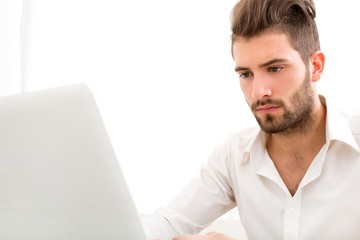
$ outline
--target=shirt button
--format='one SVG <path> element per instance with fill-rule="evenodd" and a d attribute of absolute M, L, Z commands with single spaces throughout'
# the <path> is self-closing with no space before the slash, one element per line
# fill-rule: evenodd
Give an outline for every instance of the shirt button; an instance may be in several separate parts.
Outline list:
<path fill-rule="evenodd" d="M 295 214 L 296 210 L 293 208 L 289 208 L 288 212 L 290 212 L 288 213 L 292 215 Z"/>

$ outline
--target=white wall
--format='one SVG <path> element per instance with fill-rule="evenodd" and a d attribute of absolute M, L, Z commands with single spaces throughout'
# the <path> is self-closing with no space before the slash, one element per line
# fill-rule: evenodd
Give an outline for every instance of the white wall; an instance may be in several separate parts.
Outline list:
<path fill-rule="evenodd" d="M 22 0 L 0 0 L 0 95 L 6 95 L 10 94 L 19 93 L 21 89 L 21 66 L 20 45 L 21 47 L 20 38 L 20 29 L 22 6 Z"/>
<path fill-rule="evenodd" d="M 97 100 L 115 149 L 136 203 L 141 212 L 150 212 L 169 201 L 198 171 L 213 147 L 220 142 L 230 132 L 254 122 L 240 91 L 237 77 L 233 71 L 234 65 L 230 55 L 230 12 L 236 0 L 211 1 L 207 0 L 156 0 L 120 1 L 110 0 L 24 0 L 24 23 L 22 27 L 24 35 L 23 64 L 23 87 L 28 91 L 80 82 L 85 82 L 91 87 Z M 360 19 L 356 11 L 360 4 L 354 0 L 343 0 L 341 5 L 336 1 L 317 0 L 319 30 L 323 49 L 327 55 L 326 72 L 319 87 L 321 92 L 328 94 L 331 101 L 342 107 L 358 106 L 360 97 L 354 84 L 358 81 L 356 56 L 360 54 L 358 30 L 352 29 Z"/>
<path fill-rule="evenodd" d="M 96 97 L 106 125 L 137 205 L 142 212 L 151 212 L 158 206 L 165 204 L 192 177 L 197 173 L 201 164 L 205 161 L 213 146 L 219 142 L 230 130 L 235 129 L 252 117 L 246 112 L 247 117 L 240 111 L 242 98 L 236 77 L 233 72 L 233 63 L 230 55 L 229 40 L 230 32 L 229 21 L 230 11 L 235 1 L 180 1 L 158 0 L 153 1 L 69 0 L 62 1 L 46 0 L 28 1 L 27 9 L 28 13 L 25 26 L 26 50 L 23 54 L 26 62 L 24 77 L 28 91 L 77 82 L 86 82 L 92 89 Z"/>
<path fill-rule="evenodd" d="M 359 88 L 358 85 L 360 78 L 358 73 L 359 63 L 358 57 L 360 53 L 360 31 L 358 25 L 360 21 L 360 15 L 358 11 L 360 6 L 360 2 L 355 0 L 332 1 L 320 0 L 315 0 L 318 12 L 317 19 L 322 49 L 327 56 L 325 72 L 323 77 L 319 84 L 319 90 L 327 96 L 337 107 L 342 108 L 350 109 L 355 107 L 359 108 L 360 102 Z"/>

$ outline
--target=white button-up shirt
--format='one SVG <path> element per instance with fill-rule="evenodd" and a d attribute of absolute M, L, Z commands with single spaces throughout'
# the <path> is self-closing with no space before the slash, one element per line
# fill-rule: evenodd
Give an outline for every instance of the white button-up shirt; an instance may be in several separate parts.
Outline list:
<path fill-rule="evenodd" d="M 244 130 L 233 135 L 223 144 L 216 148 L 202 169 L 199 177 L 194 179 L 183 191 L 164 208 L 159 209 L 154 215 L 144 216 L 144 222 L 148 231 L 149 239 L 156 239 L 167 240 L 179 235 L 198 232 L 227 211 L 237 206 L 240 218 L 249 240 L 279 239 L 290 240 L 319 240 L 360 239 L 360 111 L 356 111 L 352 114 L 342 114 L 327 107 L 326 130 L 326 142 L 312 162 L 301 182 L 294 196 L 290 194 L 268 154 L 265 145 L 266 134 L 257 127 Z"/>

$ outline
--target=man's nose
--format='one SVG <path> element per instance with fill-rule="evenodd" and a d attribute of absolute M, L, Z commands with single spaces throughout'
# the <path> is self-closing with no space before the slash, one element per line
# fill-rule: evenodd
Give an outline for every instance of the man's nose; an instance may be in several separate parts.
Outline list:
<path fill-rule="evenodd" d="M 254 76 L 252 92 L 252 98 L 257 99 L 261 99 L 271 97 L 272 93 L 269 81 L 263 76 Z"/>

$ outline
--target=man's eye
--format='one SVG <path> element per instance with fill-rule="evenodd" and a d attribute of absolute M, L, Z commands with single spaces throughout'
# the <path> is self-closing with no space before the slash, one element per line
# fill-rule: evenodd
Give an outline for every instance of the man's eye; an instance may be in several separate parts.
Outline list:
<path fill-rule="evenodd" d="M 282 67 L 271 67 L 267 70 L 270 72 L 277 72 L 281 70 L 282 69 L 284 68 Z"/>
<path fill-rule="evenodd" d="M 253 74 L 249 73 L 240 73 L 239 76 L 239 78 L 244 78 L 244 79 L 249 77 Z"/>

